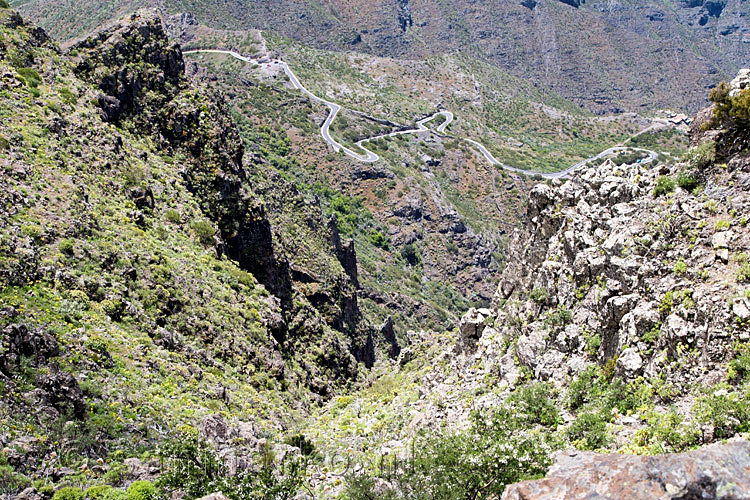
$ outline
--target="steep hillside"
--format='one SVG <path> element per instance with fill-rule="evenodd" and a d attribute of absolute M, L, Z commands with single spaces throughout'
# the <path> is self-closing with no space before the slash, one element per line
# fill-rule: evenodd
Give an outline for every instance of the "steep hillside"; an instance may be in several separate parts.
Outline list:
<path fill-rule="evenodd" d="M 52 485 L 124 484 L 159 470 L 158 463 L 148 463 L 171 437 L 198 427 L 204 416 L 220 412 L 243 423 L 232 453 L 246 467 L 262 463 L 253 458 L 283 438 L 288 423 L 355 379 L 374 361 L 377 336 L 357 304 L 356 255 L 315 201 L 305 196 L 276 172 L 269 154 L 261 150 L 247 153 L 221 94 L 187 79 L 180 47 L 169 42 L 158 18 L 146 12 L 85 39 L 64 56 L 42 30 L 25 24 L 17 14 L 0 6 L 0 167 L 3 171 L 0 217 L 0 393 L 0 494 L 14 495 L 33 483 L 37 491 L 51 492 Z M 280 205 L 295 208 L 279 215 L 274 209 Z"/>
<path fill-rule="evenodd" d="M 571 499 L 595 489 L 630 499 L 649 491 L 669 499 L 746 497 L 750 394 L 750 69 L 710 92 L 713 107 L 699 113 L 690 130 L 691 149 L 684 154 L 681 134 L 635 115 L 604 117 L 581 111 L 564 98 L 541 91 L 481 60 L 450 55 L 413 62 L 312 49 L 273 35 L 207 28 L 188 15 L 169 19 L 169 27 L 193 47 L 228 47 L 265 56 L 277 50 L 301 69 L 313 90 L 345 105 L 330 132 L 353 148 L 361 137 L 404 128 L 444 104 L 456 109 L 456 121 L 441 131 L 447 112 L 418 132 L 368 142 L 380 159 L 365 163 L 332 151 L 320 132 L 328 109 L 292 83 L 279 60 L 255 64 L 217 53 L 183 54 L 155 11 L 139 11 L 61 49 L 42 31 L 0 3 L 0 500 L 148 500 L 198 498 L 219 490 L 231 500 L 308 498 L 405 499 L 526 498 L 563 491 Z M 464 134 L 495 142 L 513 134 L 520 143 L 494 150 L 533 162 L 581 159 L 651 123 L 656 126 L 626 142 L 658 152 L 612 152 L 562 178 L 543 182 L 501 170 L 464 140 Z M 587 17 L 598 3 L 523 1 L 522 9 L 560 9 Z M 697 24 L 712 28 L 732 5 L 703 2 Z M 398 2 L 399 30 L 409 37 L 417 27 L 415 3 Z M 511 116 L 493 128 L 476 128 L 492 114 Z M 646 490 L 619 479 L 622 472 L 652 488 Z M 78 2 L 51 13 L 73 15 Z M 688 452 L 652 460 L 636 456 Z"/>
<path fill-rule="evenodd" d="M 377 381 L 368 389 L 334 402 L 311 421 L 306 431 L 320 448 L 335 456 L 340 446 L 351 447 L 366 465 L 365 472 L 339 467 L 350 480 L 343 486 L 323 481 L 318 487 L 327 494 L 343 489 L 354 498 L 365 498 L 374 491 L 408 492 L 407 498 L 428 498 L 437 491 L 446 498 L 501 495 L 505 485 L 523 478 L 544 476 L 558 450 L 590 450 L 649 455 L 682 452 L 729 439 L 740 441 L 732 448 L 712 447 L 701 453 L 650 461 L 561 452 L 550 479 L 513 489 L 507 498 L 576 498 L 594 490 L 630 498 L 649 498 L 643 491 L 657 491 L 676 499 L 690 491 L 705 491 L 705 498 L 732 498 L 718 494 L 722 484 L 740 498 L 748 494 L 741 466 L 731 472 L 722 464 L 701 469 L 706 476 L 690 472 L 726 452 L 740 462 L 748 455 L 746 439 L 750 430 L 750 382 L 747 319 L 748 248 L 750 243 L 748 192 L 748 79 L 746 75 L 712 93 L 717 109 L 701 112 L 692 132 L 693 148 L 683 162 L 671 165 L 615 164 L 609 161 L 581 171 L 568 180 L 536 185 L 529 195 L 528 218 L 509 246 L 508 258 L 492 308 L 469 310 L 455 331 L 441 336 L 413 332 L 395 367 L 382 367 Z M 644 484 L 628 484 L 619 474 L 630 474 Z M 644 466 L 654 484 L 645 490 Z"/>
<path fill-rule="evenodd" d="M 663 107 L 695 111 L 705 103 L 705 90 L 723 78 L 733 77 L 742 62 L 750 59 L 750 29 L 747 18 L 750 7 L 742 0 L 665 2 L 660 0 L 611 2 L 604 0 L 583 2 L 562 0 L 451 2 L 439 0 L 386 0 L 248 1 L 167 0 L 161 3 L 168 13 L 193 12 L 202 23 L 221 28 L 264 28 L 320 48 L 356 51 L 408 59 L 455 53 L 476 56 L 512 73 L 532 80 L 596 111 L 653 109 Z M 41 1 L 16 2 L 27 15 L 54 29 L 54 35 L 64 39 L 93 28 L 97 20 L 88 15 L 90 2 L 63 3 L 52 8 Z"/>
<path fill-rule="evenodd" d="M 296 162 L 284 162 L 287 177 L 314 190 L 330 208 L 339 204 L 321 186 L 359 198 L 385 231 L 388 248 L 374 248 L 368 236 L 357 239 L 366 306 L 372 300 L 392 310 L 398 334 L 409 328 L 440 328 L 452 317 L 468 302 L 487 303 L 494 291 L 497 267 L 504 259 L 502 234 L 512 231 L 522 210 L 525 180 L 487 162 L 463 137 L 482 140 L 496 156 L 517 167 L 544 171 L 564 168 L 620 142 L 653 123 L 654 131 L 640 137 L 653 140 L 649 147 L 673 153 L 681 151 L 684 134 L 635 115 L 595 117 L 558 96 L 546 94 L 518 79 L 475 61 L 463 63 L 451 57 L 411 63 L 353 53 L 341 54 L 315 50 L 276 37 L 266 40 L 257 32 L 214 30 L 196 23 L 192 16 L 170 17 L 171 32 L 190 50 L 203 48 L 230 49 L 262 59 L 279 51 L 305 86 L 318 95 L 345 106 L 329 127 L 334 138 L 356 150 L 356 141 L 389 131 L 409 128 L 414 121 L 441 106 L 455 113 L 446 132 L 428 131 L 366 143 L 381 159 L 370 165 L 330 152 L 317 128 L 327 116 L 325 108 L 297 95 L 278 65 L 245 63 L 225 54 L 191 53 L 197 67 L 209 69 L 200 77 L 214 79 L 232 99 L 247 139 L 254 142 L 259 124 L 271 127 L 279 137 L 288 136 Z"/>

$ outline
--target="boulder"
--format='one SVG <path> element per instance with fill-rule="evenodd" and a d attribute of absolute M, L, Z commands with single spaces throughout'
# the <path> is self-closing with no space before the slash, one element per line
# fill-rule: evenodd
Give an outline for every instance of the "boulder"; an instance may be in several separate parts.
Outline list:
<path fill-rule="evenodd" d="M 750 309 L 748 306 L 748 302 L 750 302 L 747 298 L 743 297 L 738 297 L 733 300 L 732 311 L 740 320 L 745 321 L 750 318 Z"/>
<path fill-rule="evenodd" d="M 536 361 L 544 351 L 546 346 L 545 338 L 547 333 L 544 330 L 537 328 L 530 330 L 528 334 L 521 336 L 518 340 L 516 348 L 516 353 L 521 364 L 528 366 L 534 366 Z"/>
<path fill-rule="evenodd" d="M 669 315 L 665 321 L 665 326 L 667 334 L 669 340 L 675 343 L 680 341 L 688 336 L 689 332 L 688 326 L 685 320 L 675 313 Z"/>
<path fill-rule="evenodd" d="M 397 359 L 401 351 L 401 347 L 398 342 L 394 328 L 394 323 L 390 315 L 379 328 L 380 335 L 387 343 L 387 353 L 390 358 Z"/>
<path fill-rule="evenodd" d="M 739 70 L 738 74 L 730 83 L 730 95 L 735 96 L 743 90 L 750 88 L 750 69 L 744 68 Z"/>
<path fill-rule="evenodd" d="M 37 365 L 59 354 L 59 346 L 57 340 L 47 332 L 36 329 L 30 329 L 24 324 L 10 324 L 3 329 L 0 341 L 0 371 L 9 374 L 15 365 L 20 363 L 21 356 L 31 358 Z"/>
<path fill-rule="evenodd" d="M 227 497 L 220 492 L 216 492 L 203 497 L 197 500 L 229 500 L 228 497 Z"/>
<path fill-rule="evenodd" d="M 722 231 L 714 234 L 712 238 L 712 244 L 713 248 L 718 249 L 728 248 L 729 241 L 731 236 L 729 231 Z"/>
<path fill-rule="evenodd" d="M 44 391 L 44 395 L 51 405 L 62 412 L 71 410 L 74 417 L 82 420 L 88 417 L 86 401 L 77 380 L 73 374 L 63 371 L 56 365 L 51 365 L 49 373 L 45 373 L 39 376 L 37 382 L 38 386 Z"/>
<path fill-rule="evenodd" d="M 488 309 L 480 309 L 472 308 L 460 319 L 459 326 L 459 338 L 457 344 L 457 350 L 465 352 L 473 351 L 476 347 L 477 343 L 483 332 L 488 320 L 493 317 L 493 313 Z"/>
<path fill-rule="evenodd" d="M 225 441 L 229 436 L 229 425 L 221 414 L 213 414 L 204 418 L 200 425 L 199 431 L 201 438 L 210 441 L 217 443 Z"/>
<path fill-rule="evenodd" d="M 618 373 L 628 380 L 634 378 L 641 373 L 643 366 L 643 361 L 636 348 L 628 348 L 623 351 L 617 360 L 616 367 Z"/>
<path fill-rule="evenodd" d="M 687 453 L 651 457 L 574 451 L 560 454 L 545 479 L 523 482 L 507 486 L 501 500 L 561 500 L 586 499 L 592 500 L 617 499 L 640 500 L 665 499 L 700 500 L 750 500 L 750 442 L 734 442 L 726 445 L 714 445 Z"/>

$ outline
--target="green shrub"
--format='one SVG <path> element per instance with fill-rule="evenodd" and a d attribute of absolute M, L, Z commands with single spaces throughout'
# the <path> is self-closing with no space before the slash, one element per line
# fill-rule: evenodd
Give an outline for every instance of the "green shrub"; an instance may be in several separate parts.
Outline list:
<path fill-rule="evenodd" d="M 697 414 L 699 422 L 714 426 L 714 439 L 725 439 L 733 436 L 738 433 L 750 431 L 750 388 L 743 391 L 732 391 L 719 387 L 712 388 L 714 392 L 699 399 Z"/>
<path fill-rule="evenodd" d="M 715 126 L 728 122 L 732 125 L 737 126 L 747 126 L 750 122 L 750 90 L 745 89 L 734 96 L 729 96 L 730 86 L 725 82 L 721 82 L 717 87 L 711 90 L 709 97 L 716 105 L 714 108 L 714 120 L 708 125 Z"/>
<path fill-rule="evenodd" d="M 566 431 L 567 436 L 576 448 L 584 450 L 595 450 L 605 447 L 608 443 L 609 439 L 607 433 L 607 422 L 603 416 L 598 413 L 585 413 L 581 414 L 574 420 Z"/>
<path fill-rule="evenodd" d="M 638 382 L 627 384 L 621 377 L 608 377 L 605 370 L 606 364 L 602 371 L 602 384 L 608 379 L 600 404 L 608 416 L 613 408 L 617 408 L 620 413 L 628 413 L 636 408 L 640 402 L 638 398 L 637 390 Z"/>
<path fill-rule="evenodd" d="M 585 350 L 587 354 L 593 357 L 597 356 L 602 343 L 602 339 L 600 333 L 589 333 L 584 335 L 585 345 Z"/>
<path fill-rule="evenodd" d="M 717 220 L 715 224 L 715 230 L 720 231 L 731 228 L 731 222 L 727 220 Z"/>
<path fill-rule="evenodd" d="M 672 410 L 664 415 L 651 410 L 646 417 L 647 427 L 637 432 L 633 441 L 640 446 L 645 446 L 655 453 L 675 453 L 685 451 L 698 444 L 699 432 L 695 427 L 684 424 L 682 416 Z"/>
<path fill-rule="evenodd" d="M 576 410 L 584 405 L 596 399 L 603 392 L 599 384 L 599 376 L 597 366 L 590 366 L 576 377 L 568 386 L 566 397 L 566 402 L 569 409 Z"/>
<path fill-rule="evenodd" d="M 109 493 L 113 488 L 107 485 L 96 485 L 89 488 L 85 490 L 85 498 L 88 500 L 109 500 Z"/>
<path fill-rule="evenodd" d="M 611 357 L 613 358 L 608 359 L 602 367 L 601 372 L 602 377 L 607 381 L 611 381 L 614 376 L 617 361 L 616 357 Z"/>
<path fill-rule="evenodd" d="M 305 435 L 301 434 L 297 434 L 289 437 L 285 440 L 286 444 L 299 448 L 303 456 L 312 456 L 316 453 L 314 444 Z"/>
<path fill-rule="evenodd" d="M 548 299 L 548 292 L 546 288 L 536 287 L 530 292 L 529 297 L 531 300 L 539 304 L 545 303 Z"/>
<path fill-rule="evenodd" d="M 83 500 L 84 496 L 83 490 L 77 487 L 65 487 L 55 492 L 51 500 Z"/>
<path fill-rule="evenodd" d="M 547 325 L 556 326 L 564 326 L 570 323 L 572 319 L 572 315 L 571 311 L 564 306 L 560 305 L 557 309 L 549 313 L 543 322 Z"/>
<path fill-rule="evenodd" d="M 698 176 L 691 172 L 686 170 L 684 170 L 679 173 L 677 180 L 677 185 L 681 188 L 686 190 L 692 193 L 700 186 L 700 182 Z"/>
<path fill-rule="evenodd" d="M 201 243 L 205 246 L 209 246 L 214 244 L 214 235 L 215 233 L 213 225 L 208 221 L 204 219 L 194 221 L 191 225 L 191 228 Z"/>
<path fill-rule="evenodd" d="M 9 149 L 10 147 L 10 142 L 5 138 L 1 136 L 0 137 L 0 151 Z"/>
<path fill-rule="evenodd" d="M 91 360 L 101 365 L 109 365 L 112 361 L 111 355 L 109 354 L 107 342 L 101 337 L 97 335 L 94 335 L 85 342 L 85 346 L 91 351 Z"/>
<path fill-rule="evenodd" d="M 6 0 L 0 0 L 0 8 L 11 8 Z"/>
<path fill-rule="evenodd" d="M 692 168 L 696 170 L 702 170 L 713 164 L 716 158 L 715 142 L 711 141 L 708 141 L 698 146 L 690 149 L 687 153 L 685 158 Z"/>
<path fill-rule="evenodd" d="M 77 96 L 67 87 L 64 87 L 59 89 L 60 98 L 64 103 L 72 106 L 76 104 L 78 100 Z"/>
<path fill-rule="evenodd" d="M 645 342 L 650 344 L 655 342 L 660 338 L 661 332 L 662 322 L 658 322 L 654 327 L 649 330 L 645 332 L 641 335 L 641 339 Z"/>
<path fill-rule="evenodd" d="M 107 491 L 106 495 L 104 500 L 128 500 L 128 497 L 126 491 L 121 489 L 112 488 Z"/>
<path fill-rule="evenodd" d="M 384 235 L 380 231 L 372 230 L 369 236 L 369 241 L 375 246 L 380 248 L 387 249 L 388 247 L 388 242 Z"/>
<path fill-rule="evenodd" d="M 69 256 L 74 254 L 74 240 L 67 238 L 60 241 L 58 248 L 62 254 L 69 255 Z"/>
<path fill-rule="evenodd" d="M 130 187 L 137 186 L 143 183 L 146 177 L 146 174 L 143 168 L 135 164 L 129 163 L 123 167 L 123 177 L 126 187 Z"/>
<path fill-rule="evenodd" d="M 10 494 L 11 495 L 23 490 L 31 484 L 31 480 L 25 476 L 16 472 L 12 466 L 8 465 L 6 457 L 0 453 L 0 495 Z"/>
<path fill-rule="evenodd" d="M 165 217 L 167 221 L 171 223 L 176 224 L 180 223 L 182 218 L 180 214 L 177 210 L 173 209 L 167 209 L 165 212 Z"/>
<path fill-rule="evenodd" d="M 733 382 L 744 382 L 750 374 L 750 347 L 746 347 L 735 354 L 735 358 L 731 360 L 729 364 L 727 378 Z"/>
<path fill-rule="evenodd" d="M 127 498 L 129 500 L 154 500 L 157 498 L 156 493 L 156 489 L 153 483 L 149 481 L 142 480 L 133 482 L 126 490 Z"/>
<path fill-rule="evenodd" d="M 552 387 L 544 382 L 531 385 L 522 387 L 508 397 L 508 402 L 509 406 L 515 413 L 515 418 L 520 422 L 527 424 L 539 424 L 547 427 L 554 426 L 562 422 L 555 400 L 553 398 Z"/>
<path fill-rule="evenodd" d="M 37 71 L 32 68 L 27 67 L 17 68 L 17 73 L 24 79 L 28 86 L 33 89 L 37 88 L 41 81 L 41 77 Z"/>
<path fill-rule="evenodd" d="M 741 263 L 736 272 L 736 278 L 738 282 L 746 282 L 750 281 L 750 262 Z"/>
<path fill-rule="evenodd" d="M 31 238 L 35 239 L 41 237 L 43 233 L 43 228 L 39 225 L 33 222 L 30 222 L 22 224 L 21 229 L 22 234 Z"/>
<path fill-rule="evenodd" d="M 686 274 L 687 270 L 687 265 L 683 258 L 681 259 L 677 262 L 676 262 L 673 268 L 673 272 L 678 275 Z"/>
<path fill-rule="evenodd" d="M 117 321 L 121 319 L 125 309 L 124 303 L 120 299 L 117 298 L 113 299 L 105 299 L 99 303 L 103 313 L 107 315 L 113 320 Z"/>
<path fill-rule="evenodd" d="M 417 249 L 414 244 L 407 244 L 402 248 L 401 253 L 402 258 L 411 266 L 418 266 L 421 262 L 421 257 Z"/>
<path fill-rule="evenodd" d="M 668 176 L 658 176 L 655 187 L 653 192 L 654 196 L 658 196 L 669 193 L 673 192 L 675 188 L 675 180 Z"/>

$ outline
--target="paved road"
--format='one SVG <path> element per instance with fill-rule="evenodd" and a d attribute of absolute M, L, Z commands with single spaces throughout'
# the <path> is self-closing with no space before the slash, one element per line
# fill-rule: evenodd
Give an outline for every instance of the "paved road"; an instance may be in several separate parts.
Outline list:
<path fill-rule="evenodd" d="M 376 155 L 365 148 L 364 143 L 384 138 L 408 134 L 426 132 L 431 131 L 425 124 L 432 120 L 439 115 L 445 116 L 445 121 L 438 126 L 435 130 L 439 133 L 443 132 L 447 126 L 453 119 L 452 113 L 445 111 L 439 111 L 423 119 L 416 122 L 417 126 L 416 128 L 402 130 L 376 136 L 375 136 L 361 140 L 356 143 L 357 146 L 371 154 L 377 158 L 377 155 Z"/>
<path fill-rule="evenodd" d="M 321 127 L 321 134 L 324 140 L 333 147 L 335 151 L 344 151 L 347 155 L 360 161 L 369 162 L 374 162 L 378 160 L 378 156 L 371 152 L 365 150 L 366 154 L 362 155 L 344 146 L 331 137 L 330 132 L 330 126 L 340 110 L 341 106 L 337 104 L 319 97 L 315 95 L 305 88 L 291 69 L 286 63 L 276 60 L 272 60 L 263 64 L 266 64 L 279 67 L 283 69 L 293 86 L 314 101 L 326 105 L 329 109 L 329 114 Z M 212 53 L 229 55 L 237 59 L 257 65 L 261 65 L 256 60 L 242 55 L 234 51 L 212 49 L 187 50 L 183 54 L 202 53 Z"/>
<path fill-rule="evenodd" d="M 423 119 L 416 122 L 417 128 L 401 130 L 360 140 L 356 144 L 365 154 L 361 154 L 346 147 L 331 137 L 330 130 L 331 124 L 341 109 L 340 105 L 317 96 L 304 87 L 292 70 L 284 61 L 272 60 L 264 64 L 282 68 L 294 87 L 314 101 L 326 105 L 329 109 L 329 114 L 320 129 L 322 138 L 337 152 L 342 151 L 347 155 L 359 161 L 372 163 L 379 159 L 378 155 L 367 149 L 364 144 L 378 139 L 407 134 L 426 132 L 431 130 L 425 125 L 437 116 L 441 115 L 446 118 L 440 125 L 435 128 L 435 132 L 442 134 L 454 119 L 454 115 L 449 111 L 439 111 Z M 499 161 L 480 143 L 466 137 L 465 141 L 475 146 L 479 151 L 490 163 L 509 171 L 531 176 L 540 176 L 548 179 L 565 178 L 575 171 L 591 162 L 620 151 L 629 150 L 641 151 L 648 154 L 648 158 L 644 159 L 641 163 L 649 163 L 654 161 L 658 156 L 656 152 L 644 149 L 619 146 L 612 147 L 594 156 L 581 161 L 564 170 L 556 172 L 542 172 L 522 169 L 505 164 Z M 261 65 L 257 60 L 242 55 L 234 51 L 213 49 L 187 50 L 183 54 L 200 53 L 213 53 L 229 55 L 237 59 L 256 65 Z"/>
<path fill-rule="evenodd" d="M 249 57 L 244 56 L 234 51 L 221 50 L 209 49 L 201 49 L 199 50 L 188 50 L 183 52 L 183 54 L 204 53 L 209 53 L 224 54 L 229 55 L 240 60 L 251 63 L 255 65 L 260 65 L 256 60 Z"/>
<path fill-rule="evenodd" d="M 342 151 L 349 156 L 360 161 L 367 162 L 376 162 L 379 158 L 377 155 L 363 148 L 365 155 L 360 154 L 344 146 L 331 137 L 330 132 L 330 126 L 340 110 L 341 106 L 337 104 L 319 97 L 315 95 L 305 88 L 291 69 L 286 63 L 279 61 L 274 61 L 274 64 L 280 65 L 284 70 L 294 87 L 298 89 L 312 100 L 326 105 L 329 109 L 329 114 L 321 127 L 321 134 L 324 140 L 333 147 L 335 151 Z"/>
<path fill-rule="evenodd" d="M 567 177 L 576 170 L 596 160 L 600 159 L 617 152 L 629 150 L 634 151 L 640 151 L 648 154 L 648 158 L 642 160 L 642 164 L 653 162 L 658 156 L 658 153 L 646 149 L 618 146 L 610 148 L 594 156 L 581 161 L 564 170 L 556 172 L 540 172 L 521 169 L 507 165 L 499 161 L 481 144 L 471 139 L 463 139 L 474 145 L 490 163 L 497 165 L 506 170 L 533 176 L 538 175 L 544 178 L 551 179 L 558 179 Z"/>

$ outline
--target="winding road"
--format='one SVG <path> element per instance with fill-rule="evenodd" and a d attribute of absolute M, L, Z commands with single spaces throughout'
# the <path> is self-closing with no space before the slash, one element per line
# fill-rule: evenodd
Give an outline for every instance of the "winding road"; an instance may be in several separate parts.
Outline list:
<path fill-rule="evenodd" d="M 416 128 L 405 129 L 364 139 L 355 143 L 365 154 L 361 154 L 341 144 L 330 135 L 330 127 L 342 106 L 317 96 L 304 87 L 290 67 L 285 62 L 278 60 L 272 60 L 262 63 L 255 59 L 243 55 L 235 51 L 215 49 L 197 49 L 184 51 L 183 54 L 211 53 L 228 55 L 242 61 L 259 66 L 265 64 L 283 69 L 293 86 L 314 101 L 323 104 L 329 108 L 329 114 L 320 128 L 321 136 L 336 152 L 342 151 L 347 155 L 359 161 L 371 163 L 379 160 L 379 156 L 366 148 L 363 144 L 380 139 L 402 135 L 432 131 L 425 125 L 441 114 L 446 119 L 435 128 L 434 133 L 443 134 L 454 118 L 453 112 L 441 110 L 416 122 Z M 504 164 L 498 160 L 480 143 L 474 140 L 466 138 L 463 140 L 475 146 L 488 162 L 509 171 L 530 176 L 538 176 L 548 179 L 558 179 L 567 177 L 578 169 L 592 162 L 618 152 L 629 150 L 647 153 L 648 157 L 642 160 L 641 163 L 651 163 L 659 156 L 656 152 L 644 149 L 619 146 L 612 147 L 596 155 L 581 161 L 564 170 L 556 172 L 545 172 L 526 170 Z"/>

